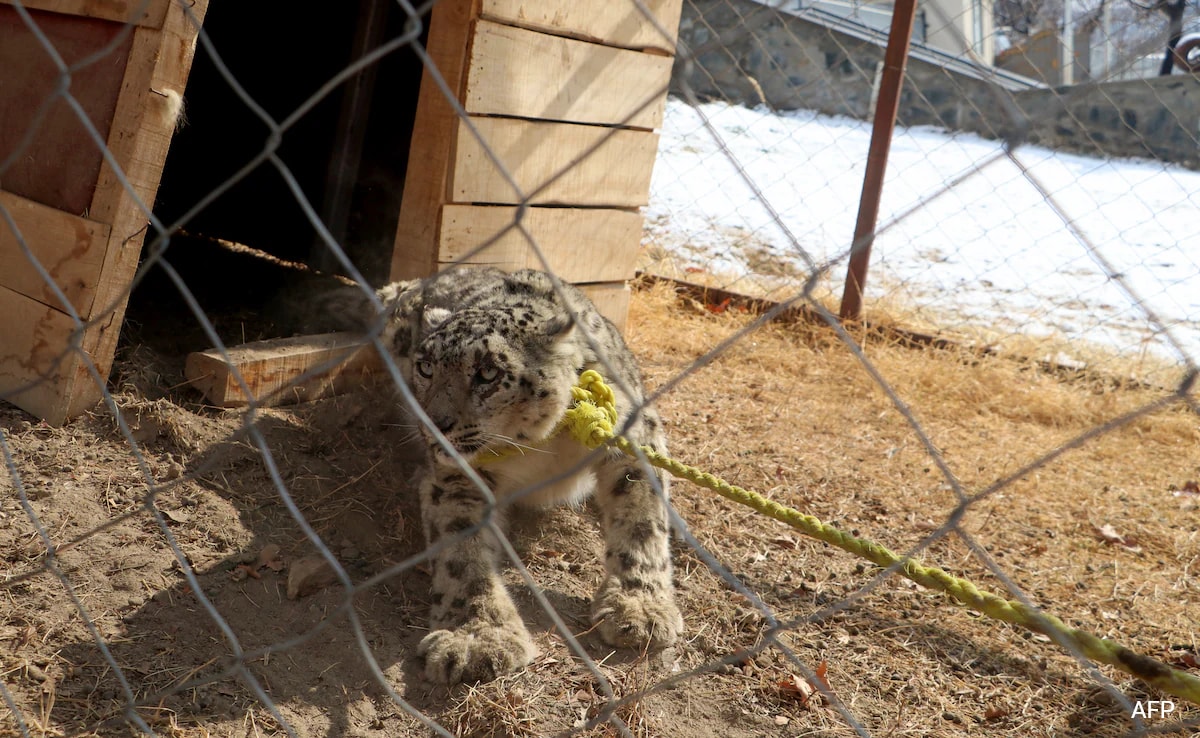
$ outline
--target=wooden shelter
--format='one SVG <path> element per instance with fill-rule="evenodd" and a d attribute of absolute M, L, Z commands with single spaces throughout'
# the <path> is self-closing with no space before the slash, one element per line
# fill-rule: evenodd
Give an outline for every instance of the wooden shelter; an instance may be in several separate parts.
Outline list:
<path fill-rule="evenodd" d="M 0 396 L 49 422 L 58 424 L 94 405 L 102 396 L 92 371 L 106 379 L 112 365 L 131 280 L 136 269 L 149 218 L 144 208 L 153 204 L 196 44 L 197 24 L 204 16 L 208 0 L 192 0 L 185 6 L 165 0 L 132 3 L 121 0 L 23 0 L 32 21 L 54 48 L 57 60 L 11 4 L 0 2 L 0 168 L 0 341 Z M 54 94 L 64 76 L 57 65 L 70 65 L 69 99 Z M 49 286 L 26 252 L 27 247 L 69 303 L 68 307 Z M 89 119 L 92 131 L 82 124 L 77 109 Z M 86 327 L 79 329 L 69 313 L 74 312 Z M 113 164 L 120 168 L 129 186 L 116 175 Z M 102 140 L 110 158 L 106 158 L 94 135 Z M 141 5 L 133 18 L 128 8 Z M 75 345 L 91 360 L 85 362 Z"/>
<path fill-rule="evenodd" d="M 403 190 L 388 207 L 360 207 L 374 223 L 347 225 L 349 203 L 364 179 L 363 166 L 374 161 L 365 121 L 395 93 L 366 72 L 350 81 L 330 115 L 331 147 L 319 151 L 325 180 L 316 209 L 338 239 L 352 240 L 354 230 L 384 229 L 395 236 L 367 246 L 391 279 L 423 277 L 450 263 L 491 264 L 507 269 L 542 266 L 521 229 L 537 241 L 551 270 L 586 290 L 609 317 L 622 324 L 641 231 L 640 206 L 646 205 L 682 0 L 643 0 L 655 19 L 651 23 L 633 2 L 618 0 L 439 0 L 432 12 L 425 48 L 457 103 L 450 103 L 431 70 L 417 67 L 406 167 L 387 163 Z M 0 80 L 0 164 L 0 204 L 9 217 L 0 219 L 0 310 L 10 317 L 0 323 L 0 396 L 55 424 L 94 405 L 101 395 L 89 364 L 105 379 L 111 367 L 128 294 L 149 219 L 142 206 L 154 203 L 165 163 L 163 194 L 173 203 L 185 201 L 170 183 L 191 180 L 198 159 L 167 157 L 207 1 L 145 0 L 133 19 L 126 0 L 24 0 L 28 13 L 71 69 L 69 91 L 77 107 L 60 97 L 41 110 L 63 77 L 54 60 L 10 0 L 0 0 L 0 68 L 19 71 Z M 384 0 L 363 0 L 340 10 L 349 18 L 346 52 L 353 59 L 385 39 Z M 27 246 L 71 305 L 69 310 L 27 256 Z M 188 105 L 200 120 L 206 104 L 200 89 L 189 90 Z M 214 36 L 220 13 L 252 12 L 250 8 L 215 6 L 209 16 Z M 81 108 L 111 154 L 107 158 L 76 113 Z M 220 229 L 221 209 L 213 207 L 208 227 Z M 112 174 L 113 162 L 125 173 L 130 189 Z M 510 228 L 523 201 L 522 229 Z M 186 127 L 176 146 L 186 150 Z M 85 323 L 77 331 L 72 311 Z"/>

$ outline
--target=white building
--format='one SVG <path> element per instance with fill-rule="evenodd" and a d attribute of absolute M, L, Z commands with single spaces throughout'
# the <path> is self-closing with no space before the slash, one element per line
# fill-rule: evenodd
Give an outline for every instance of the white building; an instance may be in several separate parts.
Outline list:
<path fill-rule="evenodd" d="M 918 0 L 917 15 L 914 25 L 913 42 L 926 45 L 956 56 L 991 65 L 996 51 L 992 0 Z M 792 13 L 802 13 L 805 8 L 813 7 L 886 32 L 890 27 L 893 5 L 893 0 L 778 0 L 764 3 Z"/>

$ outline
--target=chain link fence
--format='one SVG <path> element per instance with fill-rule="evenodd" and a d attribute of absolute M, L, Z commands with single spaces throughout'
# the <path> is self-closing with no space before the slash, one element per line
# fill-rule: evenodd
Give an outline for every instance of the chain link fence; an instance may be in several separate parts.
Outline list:
<path fill-rule="evenodd" d="M 990 621 L 902 578 L 899 566 L 866 565 L 681 482 L 669 504 L 674 580 L 685 631 L 665 649 L 610 649 L 588 614 L 606 550 L 589 507 L 527 513 L 499 500 L 508 528 L 488 520 L 463 535 L 493 534 L 506 582 L 538 651 L 526 667 L 488 682 L 447 687 L 428 681 L 417 647 L 428 632 L 437 557 L 454 539 L 427 548 L 416 494 L 426 461 L 419 410 L 395 359 L 361 390 L 287 407 L 214 408 L 186 384 L 184 356 L 205 349 L 236 365 L 234 344 L 313 330 L 315 297 L 337 280 L 373 290 L 386 280 L 394 223 L 363 220 L 373 209 L 399 212 L 414 196 L 412 158 L 434 156 L 408 147 L 417 91 L 446 100 L 461 133 L 521 196 L 504 230 L 462 262 L 514 233 L 526 265 L 548 264 L 529 206 L 586 168 L 608 139 L 647 128 L 639 117 L 668 91 L 664 82 L 564 165 L 530 182 L 490 116 L 467 116 L 452 71 L 432 63 L 434 5 L 370 2 L 286 29 L 271 10 L 214 6 L 201 26 L 194 3 L 159 4 L 199 39 L 185 108 L 160 89 L 180 127 L 156 202 L 140 202 L 141 171 L 124 171 L 96 123 L 79 78 L 137 47 L 141 24 L 106 20 L 106 36 L 91 55 L 46 32 L 53 4 L 10 1 L 0 17 L 46 54 L 54 82 L 0 158 L 0 187 L 18 183 L 54 110 L 82 123 L 81 148 L 101 157 L 144 228 L 146 245 L 134 277 L 88 317 L 34 251 L 12 198 L 0 200 L 10 254 L 73 330 L 41 376 L 6 390 L 16 400 L 49 383 L 54 367 L 71 360 L 103 399 L 66 425 L 50 425 L 7 405 L 0 413 L 3 455 L 0 735 L 894 735 L 1140 735 L 1197 731 L 1198 707 L 1136 680 L 1053 631 Z M 1129 646 L 1123 664 L 1145 675 L 1171 667 L 1194 681 L 1199 662 L 1197 373 L 1200 260 L 1185 245 L 1198 187 L 1192 77 L 1052 87 L 989 62 L 988 5 L 920 8 L 865 291 L 865 319 L 950 340 L 922 353 L 835 318 L 856 219 L 888 31 L 877 10 L 832 4 L 772 6 L 748 0 L 687 0 L 663 116 L 642 235 L 641 270 L 713 290 L 643 288 L 634 296 L 626 330 L 677 458 L 975 582 L 1038 613 Z M 356 171 L 310 166 L 303 153 L 323 136 L 360 145 Z M 124 334 L 109 381 L 91 360 L 90 329 L 124 316 Z M 633 0 L 623 16 L 664 46 L 663 3 Z M 375 106 L 371 125 L 343 113 L 370 95 L 413 98 L 406 107 Z M 294 393 L 343 357 L 296 368 L 282 391 Z M 223 145 L 196 154 L 185 138 L 206 132 Z M 461 28 L 497 23 L 498 1 Z M 816 323 L 777 324 L 798 307 Z M 1054 366 L 1047 374 L 1009 356 Z M 197 103 L 204 83 L 222 92 Z M 367 341 L 384 350 L 379 326 Z"/>

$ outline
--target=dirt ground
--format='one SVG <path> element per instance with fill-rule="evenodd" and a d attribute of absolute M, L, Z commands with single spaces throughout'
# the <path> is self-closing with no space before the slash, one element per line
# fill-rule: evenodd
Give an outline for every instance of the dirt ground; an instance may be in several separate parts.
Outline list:
<path fill-rule="evenodd" d="M 874 579 L 875 568 L 683 482 L 675 486 L 673 504 L 706 554 L 678 542 L 675 576 L 688 629 L 682 643 L 660 654 L 611 654 L 588 633 L 587 602 L 600 577 L 601 543 L 592 511 L 562 509 L 516 519 L 512 539 L 535 582 L 598 667 L 600 679 L 570 650 L 515 569 L 508 574 L 542 654 L 528 669 L 490 684 L 443 689 L 422 680 L 413 649 L 424 633 L 429 575 L 421 564 L 402 565 L 422 547 L 412 489 L 419 458 L 402 414 L 367 393 L 263 412 L 254 427 L 272 453 L 261 454 L 238 412 L 209 409 L 182 382 L 182 356 L 164 356 L 137 344 L 124 346 L 112 387 L 140 457 L 104 407 L 62 428 L 50 428 L 5 405 L 0 416 L 11 472 L 0 475 L 0 673 L 0 736 L 121 735 L 132 732 L 127 705 L 160 736 L 216 736 L 418 736 L 432 733 L 404 707 L 416 709 L 456 736 L 616 735 L 614 723 L 591 724 L 617 696 L 616 715 L 638 736 L 848 736 L 858 729 L 871 736 L 1120 736 L 1139 728 L 1128 707 L 1165 697 L 1109 666 L 1088 671 L 1046 638 L 984 617 L 894 576 L 847 600 Z M 1028 598 L 1069 623 L 1200 675 L 1200 417 L 1177 403 L 1102 434 L 971 505 L 960 528 Z M 777 325 L 753 332 L 660 399 L 675 456 L 901 552 L 921 542 L 955 509 L 956 495 L 908 422 L 854 357 L 824 329 Z M 1167 393 L 1057 375 L 1008 360 L 910 349 L 872 340 L 866 355 L 911 411 L 968 495 L 978 492 L 1081 434 Z M 731 310 L 718 314 L 657 288 L 635 294 L 628 334 L 651 387 L 662 387 L 751 319 Z M 287 577 L 317 553 L 300 522 L 317 532 L 356 585 L 352 599 L 338 582 L 291 600 Z M 930 543 L 921 556 L 990 590 L 1005 586 L 958 535 Z M 767 643 L 764 613 L 705 562 L 715 559 L 789 627 Z M 1149 717 L 1143 725 L 1197 735 L 1200 708 L 1177 700 L 1171 718 Z M 804 668 L 819 671 L 843 709 L 808 693 Z M 146 473 L 157 481 L 153 515 L 146 507 Z M 58 548 L 47 560 L 45 536 Z"/>

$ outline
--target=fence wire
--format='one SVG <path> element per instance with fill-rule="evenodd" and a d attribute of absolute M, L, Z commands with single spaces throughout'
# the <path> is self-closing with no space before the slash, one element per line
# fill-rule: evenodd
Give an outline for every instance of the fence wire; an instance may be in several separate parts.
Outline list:
<path fill-rule="evenodd" d="M 11 0 L 15 28 L 33 35 L 57 69 L 57 83 L 0 161 L 0 183 L 26 152 L 48 110 L 65 102 L 146 218 L 146 247 L 135 278 L 117 301 L 83 321 L 0 201 L 5 230 L 77 330 L 53 365 L 78 355 L 104 401 L 59 429 L 7 406 L 0 413 L 0 443 L 7 471 L 0 523 L 3 735 L 857 735 L 1135 735 L 1196 732 L 1200 711 L 1045 636 L 985 620 L 910 586 L 896 572 L 847 560 L 679 483 L 668 505 L 683 636 L 663 651 L 614 652 L 596 637 L 586 611 L 602 545 L 584 509 L 530 516 L 493 497 L 486 478 L 446 445 L 483 500 L 503 514 L 425 546 L 416 499 L 424 452 L 411 441 L 434 422 L 416 400 L 397 361 L 386 358 L 382 382 L 360 392 L 289 407 L 207 408 L 182 381 L 183 353 L 260 338 L 264 285 L 218 285 L 198 273 L 196 226 L 265 171 L 286 190 L 298 223 L 271 222 L 268 233 L 311 233 L 318 247 L 301 258 L 334 269 L 369 295 L 381 284 L 353 230 L 326 224 L 288 145 L 308 147 L 306 122 L 363 74 L 399 59 L 425 71 L 518 198 L 513 222 L 535 265 L 550 262 L 524 218 L 539 195 L 601 148 L 597 142 L 549 180 L 523 192 L 513 168 L 464 108 L 426 49 L 431 4 L 388 3 L 393 19 L 337 73 L 298 79 L 305 93 L 276 111 L 223 60 L 239 50 L 209 33 L 185 2 L 178 5 L 199 34 L 197 61 L 212 68 L 235 112 L 263 130 L 261 145 L 226 171 L 177 174 L 214 181 L 200 197 L 184 202 L 165 184 L 158 203 L 142 202 L 70 83 L 84 69 L 116 59 L 135 26 L 118 24 L 100 51 L 69 63 L 39 23 L 50 14 Z M 946 351 L 911 354 L 835 318 L 855 221 L 889 14 L 870 5 L 686 0 L 672 79 L 626 118 L 626 124 L 668 92 L 639 260 L 646 273 L 769 300 L 761 315 L 741 315 L 734 300 L 672 302 L 651 288 L 636 297 L 628 333 L 668 427 L 673 454 L 906 553 L 980 581 L 981 586 L 1192 673 L 1200 667 L 1197 376 L 1200 259 L 1184 245 L 1197 211 L 1195 79 L 1191 75 L 1107 82 L 1147 48 L 1137 33 L 1088 12 L 1088 33 L 1107 27 L 1102 65 L 1076 63 L 1070 87 L 1031 29 L 1002 51 L 985 5 L 921 6 L 866 289 L 865 319 L 943 340 Z M 540 652 L 527 667 L 487 683 L 447 687 L 427 681 L 415 648 L 427 631 L 433 558 L 478 533 L 495 539 L 507 580 Z M 138 294 L 111 379 L 95 368 L 80 339 Z M 664 3 L 627 0 L 633 18 L 673 40 L 654 14 Z M 796 307 L 817 318 L 818 329 L 774 325 Z M 283 306 L 314 302 L 307 281 Z M 388 358 L 381 327 L 367 338 Z"/>

